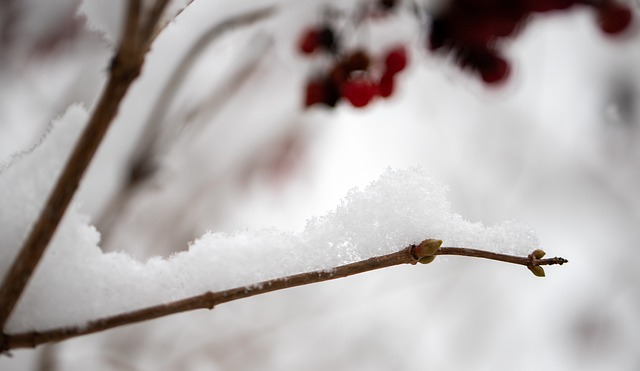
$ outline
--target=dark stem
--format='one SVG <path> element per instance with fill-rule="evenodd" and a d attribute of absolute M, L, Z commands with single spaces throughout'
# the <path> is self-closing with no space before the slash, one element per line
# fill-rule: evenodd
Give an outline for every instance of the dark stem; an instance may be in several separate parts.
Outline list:
<path fill-rule="evenodd" d="M 566 259 L 558 257 L 543 259 L 533 259 L 530 257 L 523 257 L 497 253 L 493 252 L 475 249 L 456 247 L 443 247 L 434 253 L 434 255 L 452 255 L 482 258 L 516 264 L 525 266 L 560 265 L 569 262 Z"/>

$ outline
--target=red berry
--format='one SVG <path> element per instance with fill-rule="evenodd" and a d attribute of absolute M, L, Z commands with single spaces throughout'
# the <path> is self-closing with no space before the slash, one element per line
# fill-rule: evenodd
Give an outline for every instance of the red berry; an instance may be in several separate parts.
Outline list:
<path fill-rule="evenodd" d="M 406 50 L 402 45 L 393 49 L 387 53 L 385 60 L 385 68 L 386 66 L 385 74 L 389 73 L 394 74 L 403 70 L 407 65 L 407 55 Z"/>
<path fill-rule="evenodd" d="M 315 80 L 316 81 L 311 81 L 307 84 L 306 89 L 305 107 L 308 107 L 317 103 L 321 103 L 324 99 L 325 95 L 325 89 L 324 85 L 321 81 Z"/>
<path fill-rule="evenodd" d="M 299 48 L 302 53 L 307 54 L 311 54 L 316 50 L 319 45 L 319 38 L 320 34 L 318 30 L 314 28 L 315 29 L 309 29 L 305 31 L 299 42 Z"/>
<path fill-rule="evenodd" d="M 368 80 L 364 78 L 356 78 L 358 79 L 353 79 L 346 82 L 341 86 L 341 95 L 345 97 L 354 107 L 364 107 L 374 98 L 377 92 L 376 86 L 375 86 Z"/>
<path fill-rule="evenodd" d="M 488 84 L 497 84 L 503 82 L 508 76 L 510 72 L 510 67 L 507 61 L 500 56 L 494 55 L 491 59 L 486 62 L 479 70 L 479 71 L 484 82 Z"/>
<path fill-rule="evenodd" d="M 381 78 L 379 83 L 378 86 L 378 94 L 382 97 L 386 97 L 384 98 L 391 96 L 394 90 L 394 80 L 395 74 L 385 73 Z"/>
<path fill-rule="evenodd" d="M 601 29 L 608 34 L 618 34 L 625 30 L 630 24 L 632 20 L 632 12 L 628 7 L 614 3 L 605 3 L 598 11 L 598 22 Z"/>

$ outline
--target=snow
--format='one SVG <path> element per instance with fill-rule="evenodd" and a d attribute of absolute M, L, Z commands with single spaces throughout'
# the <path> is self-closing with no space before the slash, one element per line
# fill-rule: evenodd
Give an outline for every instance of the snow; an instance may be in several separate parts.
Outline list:
<path fill-rule="evenodd" d="M 0 233 L 3 247 L 0 262 L 0 271 L 5 272 L 16 254 L 23 239 L 45 201 L 51 188 L 53 180 L 59 176 L 65 159 L 67 158 L 87 119 L 87 114 L 84 108 L 78 105 L 71 105 L 65 113 L 50 126 L 48 130 L 49 134 L 42 138 L 39 144 L 29 151 L 15 155 L 6 163 L 0 166 L 0 202 L 3 206 L 0 211 Z M 64 130 L 53 130 L 52 127 L 64 126 Z M 34 172 L 35 167 L 40 170 Z"/>
<path fill-rule="evenodd" d="M 481 248 L 524 255 L 538 247 L 536 236 L 526 227 L 512 222 L 486 227 L 479 223 L 470 223 L 454 212 L 446 198 L 446 188 L 431 178 L 422 168 L 411 168 L 403 170 L 387 170 L 381 177 L 364 188 L 351 190 L 336 209 L 320 217 L 310 219 L 301 234 L 274 229 L 248 230 L 231 233 L 207 233 L 192 243 L 187 251 L 177 253 L 166 259 L 158 257 L 141 262 L 122 252 L 103 253 L 99 247 L 99 233 L 75 207 L 71 207 L 54 237 L 37 271 L 7 325 L 8 332 L 38 331 L 63 326 L 78 326 L 91 320 L 212 291 L 219 291 L 307 271 L 327 269 L 396 251 L 427 238 L 441 238 L 445 245 Z M 11 212 L 2 213 L 2 261 L 6 270 L 25 235 L 25 230 L 36 216 L 44 201 L 43 196 L 51 186 L 86 118 L 86 113 L 81 107 L 72 106 L 37 148 L 16 158 L 0 175 L 0 194 Z"/>

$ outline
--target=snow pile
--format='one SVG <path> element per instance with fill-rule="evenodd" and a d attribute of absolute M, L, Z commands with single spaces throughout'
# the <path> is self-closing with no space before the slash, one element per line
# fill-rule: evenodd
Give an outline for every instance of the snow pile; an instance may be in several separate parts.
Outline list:
<path fill-rule="evenodd" d="M 7 331 L 16 332 L 82 324 L 90 320 L 211 291 L 217 291 L 311 270 L 326 269 L 398 250 L 427 238 L 441 238 L 446 246 L 464 246 L 512 253 L 525 254 L 538 246 L 538 240 L 527 227 L 509 222 L 491 227 L 469 222 L 453 212 L 446 198 L 446 189 L 418 167 L 405 170 L 388 170 L 379 179 L 363 189 L 353 189 L 335 210 L 309 221 L 303 232 L 296 234 L 273 229 L 237 232 L 233 234 L 207 233 L 191 245 L 188 251 L 175 254 L 168 259 L 154 258 L 142 263 L 123 253 L 103 253 L 98 246 L 100 234 L 74 208 L 70 208 L 8 325 Z M 0 173 L 0 193 L 3 209 L 0 220 L 2 250 L 0 258 L 4 272 L 16 253 L 28 227 L 36 216 L 69 150 L 72 138 L 76 138 L 86 115 L 80 107 L 72 107 L 38 148 L 30 153 L 17 157 L 13 164 Z"/>

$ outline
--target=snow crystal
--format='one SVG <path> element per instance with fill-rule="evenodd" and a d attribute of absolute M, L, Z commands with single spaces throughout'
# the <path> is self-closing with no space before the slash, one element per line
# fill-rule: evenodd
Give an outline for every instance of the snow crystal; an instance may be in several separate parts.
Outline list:
<path fill-rule="evenodd" d="M 103 253 L 99 247 L 99 233 L 73 206 L 68 210 L 43 259 L 7 326 L 8 333 L 84 324 L 90 320 L 211 291 L 217 291 L 311 270 L 325 269 L 396 251 L 426 238 L 441 238 L 446 246 L 463 246 L 525 255 L 538 246 L 537 238 L 527 227 L 511 222 L 489 227 L 466 221 L 452 210 L 446 198 L 447 189 L 418 167 L 404 170 L 388 170 L 378 179 L 363 189 L 352 189 L 337 208 L 323 216 L 309 220 L 303 232 L 293 233 L 270 229 L 229 234 L 210 232 L 193 242 L 186 251 L 175 254 L 168 259 L 154 258 L 142 263 L 123 253 Z M 0 218 L 1 237 L 0 268 L 5 272 L 44 200 L 86 118 L 86 113 L 79 107 L 72 107 L 57 123 L 42 144 L 34 150 L 15 158 L 14 162 L 0 173 L 0 200 L 3 206 Z"/>

